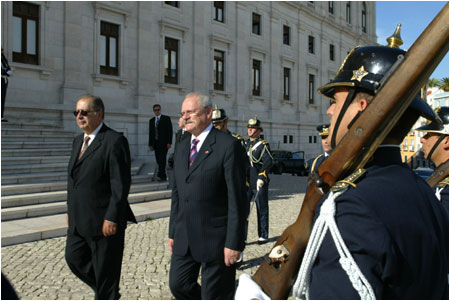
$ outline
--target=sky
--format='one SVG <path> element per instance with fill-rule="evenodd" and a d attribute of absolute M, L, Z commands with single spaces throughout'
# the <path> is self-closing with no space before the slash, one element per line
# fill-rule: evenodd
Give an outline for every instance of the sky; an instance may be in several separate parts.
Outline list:
<path fill-rule="evenodd" d="M 387 45 L 386 39 L 393 34 L 396 28 L 397 24 L 402 24 L 401 31 L 401 37 L 404 43 L 400 48 L 407 50 L 421 34 L 428 25 L 445 5 L 447 1 L 376 1 L 376 31 L 378 38 L 378 43 L 382 45 Z M 449 54 L 447 54 L 429 78 L 434 78 L 441 79 L 445 77 L 449 78 Z"/>

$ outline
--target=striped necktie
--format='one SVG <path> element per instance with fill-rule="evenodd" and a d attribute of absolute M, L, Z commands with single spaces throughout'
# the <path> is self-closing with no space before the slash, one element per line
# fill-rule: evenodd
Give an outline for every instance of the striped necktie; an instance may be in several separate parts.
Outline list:
<path fill-rule="evenodd" d="M 197 149 L 197 145 L 199 142 L 199 140 L 198 139 L 194 139 L 192 142 L 192 146 L 190 150 L 189 159 L 189 168 L 192 165 L 196 157 L 198 152 Z"/>

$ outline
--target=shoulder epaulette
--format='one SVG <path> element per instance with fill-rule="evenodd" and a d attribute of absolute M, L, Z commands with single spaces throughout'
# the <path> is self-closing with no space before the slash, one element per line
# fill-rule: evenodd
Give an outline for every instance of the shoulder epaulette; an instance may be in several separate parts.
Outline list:
<path fill-rule="evenodd" d="M 360 168 L 343 180 L 338 181 L 331 189 L 334 193 L 335 192 L 341 191 L 346 189 L 350 186 L 356 188 L 357 185 L 355 184 L 367 170 Z"/>
<path fill-rule="evenodd" d="M 232 136 L 238 139 L 239 140 L 244 140 L 244 137 L 236 133 L 232 133 Z"/>
<path fill-rule="evenodd" d="M 266 145 L 270 144 L 268 142 L 262 139 L 260 140 L 262 144 Z"/>

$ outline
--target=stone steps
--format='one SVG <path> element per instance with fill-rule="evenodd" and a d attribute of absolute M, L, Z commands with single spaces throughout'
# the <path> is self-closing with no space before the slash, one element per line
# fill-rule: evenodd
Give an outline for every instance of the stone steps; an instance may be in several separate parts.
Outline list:
<path fill-rule="evenodd" d="M 44 149 L 42 148 L 51 149 L 58 149 L 71 148 L 72 144 L 72 142 L 60 142 L 56 141 L 52 142 L 31 142 L 25 141 L 19 142 L 21 141 L 13 142 L 9 141 L 6 143 L 2 142 L 2 149 Z"/>
<path fill-rule="evenodd" d="M 66 200 L 67 194 L 67 185 L 65 181 L 63 182 L 58 182 L 56 186 L 51 187 L 50 183 L 44 183 L 40 185 L 34 185 L 30 187 L 35 191 L 33 192 L 28 192 L 20 194 L 13 194 L 2 196 L 1 201 L 2 209 L 27 205 L 34 205 Z M 165 182 L 160 183 L 138 184 L 131 185 L 130 189 L 130 193 L 152 192 L 158 190 L 167 189 L 169 183 Z M 13 188 L 13 191 L 19 192 L 18 186 L 28 186 L 26 185 L 12 185 L 6 188 Z M 48 189 L 46 188 L 55 189 L 54 191 L 43 191 L 43 189 Z M 8 189 L 5 193 L 11 193 Z"/>
<path fill-rule="evenodd" d="M 16 219 L 23 219 L 31 217 L 54 215 L 67 212 L 67 204 L 66 200 L 67 196 L 67 191 L 62 191 L 57 193 L 50 193 L 53 199 L 58 199 L 58 201 L 41 203 L 34 203 L 30 205 L 24 205 L 22 206 L 18 205 L 8 208 L 4 208 L 2 199 L 2 206 L 1 217 L 2 221 L 6 221 Z M 171 197 L 171 190 L 167 190 L 151 191 L 147 191 L 134 193 L 130 193 L 128 197 L 129 204 L 153 201 Z M 34 199 L 33 202 L 39 202 L 39 199 Z M 20 200 L 16 200 L 16 204 L 21 203 Z M 40 197 L 45 197 L 44 195 L 40 195 Z M 31 200 L 23 200 L 27 202 Z"/>
<path fill-rule="evenodd" d="M 2 162 L 4 157 L 19 157 L 42 156 L 50 156 L 48 157 L 57 156 L 70 156 L 71 154 L 71 147 L 65 148 L 51 149 L 47 148 L 37 149 L 7 149 L 3 148 L 3 144 L 1 152 L 2 156 Z"/>
<path fill-rule="evenodd" d="M 31 128 L 27 129 L 21 128 L 6 128 L 5 130 L 4 126 L 1 131 L 2 138 L 5 138 L 5 136 L 16 135 L 62 135 L 67 136 L 74 137 L 74 133 L 70 131 L 66 131 L 62 129 L 56 128 L 45 129 L 43 128 Z"/>
<path fill-rule="evenodd" d="M 22 141 L 33 142 L 63 142 L 72 143 L 74 137 L 69 135 L 29 135 L 21 134 L 19 135 L 2 135 L 1 139 L 2 143 L 11 142 L 18 142 Z"/>
<path fill-rule="evenodd" d="M 2 247 L 10 245 L 28 242 L 56 237 L 65 236 L 67 232 L 66 214 L 59 214 L 55 215 L 45 216 L 31 218 L 7 221 L 2 221 L 2 225 L 1 229 L 2 233 L 1 243 Z M 131 204 L 132 210 L 138 222 L 144 221 L 149 219 L 153 219 L 170 216 L 170 199 L 162 199 L 155 201 Z"/>
<path fill-rule="evenodd" d="M 62 156 L 58 156 L 54 155 L 56 156 L 26 156 L 22 157 L 10 156 L 2 156 L 2 161 L 1 159 L 2 166 L 16 165 L 29 164 L 40 164 L 57 163 L 61 163 L 63 162 L 67 164 L 68 163 L 70 159 L 70 155 Z"/>

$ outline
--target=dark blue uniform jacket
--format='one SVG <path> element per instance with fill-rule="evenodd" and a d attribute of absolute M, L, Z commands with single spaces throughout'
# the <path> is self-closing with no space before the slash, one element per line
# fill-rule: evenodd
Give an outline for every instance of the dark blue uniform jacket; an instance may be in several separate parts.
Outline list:
<path fill-rule="evenodd" d="M 449 223 L 448 216 L 434 194 L 432 189 L 406 165 L 401 163 L 399 147 L 381 146 L 366 167 L 366 175 L 356 183 L 357 187 L 348 190 L 336 199 L 336 221 L 342 237 L 361 271 L 371 284 L 377 299 L 449 299 L 448 275 L 448 251 Z M 339 264 L 339 256 L 332 238 L 328 231 L 312 269 L 310 292 L 310 299 L 359 299 L 359 296 L 351 284 L 348 277 Z M 316 219 L 320 210 L 316 210 Z M 323 199 L 317 208 L 323 203 Z"/>

